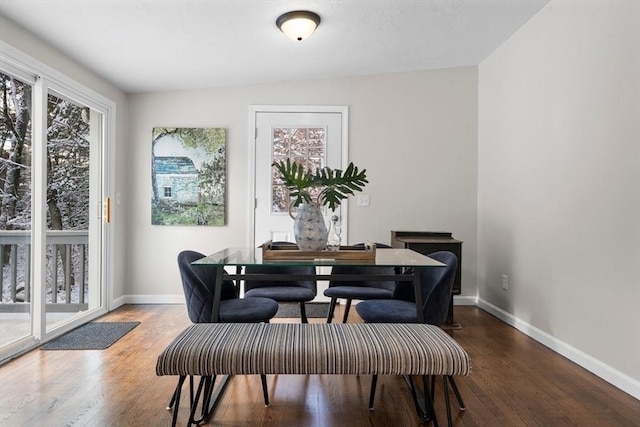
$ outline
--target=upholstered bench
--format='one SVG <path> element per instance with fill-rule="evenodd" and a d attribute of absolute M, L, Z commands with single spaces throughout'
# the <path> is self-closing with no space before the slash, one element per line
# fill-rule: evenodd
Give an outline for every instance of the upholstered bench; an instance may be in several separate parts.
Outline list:
<path fill-rule="evenodd" d="M 356 323 L 334 324 L 234 323 L 193 324 L 182 332 L 158 357 L 156 371 L 158 376 L 169 375 L 214 377 L 220 375 L 277 374 L 400 375 L 442 376 L 455 375 L 469 375 L 471 368 L 470 359 L 462 347 L 438 327 L 424 324 L 374 324 Z M 370 407 L 374 401 L 372 392 Z"/>

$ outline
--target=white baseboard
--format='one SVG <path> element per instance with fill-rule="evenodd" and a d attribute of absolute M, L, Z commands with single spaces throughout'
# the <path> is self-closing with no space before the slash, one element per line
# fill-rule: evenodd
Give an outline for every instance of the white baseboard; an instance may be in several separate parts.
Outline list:
<path fill-rule="evenodd" d="M 589 371 L 635 398 L 640 400 L 640 381 L 637 380 L 621 372 L 543 331 L 491 304 L 481 299 L 478 299 L 477 306 L 487 312 L 522 332 L 526 335 Z"/>
<path fill-rule="evenodd" d="M 185 299 L 183 294 L 179 294 L 177 295 L 124 295 L 114 300 L 111 308 L 112 310 L 125 304 L 185 304 Z"/>
<path fill-rule="evenodd" d="M 454 296 L 454 305 L 467 306 L 474 306 L 478 305 L 478 297 L 474 296 Z"/>
<path fill-rule="evenodd" d="M 110 309 L 113 310 L 125 304 L 181 304 L 185 302 L 183 295 L 125 295 L 113 300 Z M 478 298 L 474 296 L 454 296 L 454 305 L 466 305 L 477 306 Z M 326 297 L 322 298 L 316 297 L 313 302 L 330 302 L 330 298 Z M 356 300 L 353 305 L 357 304 Z"/>

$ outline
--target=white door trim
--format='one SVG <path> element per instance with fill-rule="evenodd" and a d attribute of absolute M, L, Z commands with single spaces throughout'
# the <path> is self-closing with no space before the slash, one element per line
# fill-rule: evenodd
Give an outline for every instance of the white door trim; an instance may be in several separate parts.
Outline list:
<path fill-rule="evenodd" d="M 286 105 L 250 105 L 249 112 L 249 134 L 248 179 L 249 188 L 248 195 L 248 203 L 251 213 L 248 217 L 249 225 L 248 223 L 247 247 L 253 247 L 254 243 L 255 229 L 255 205 L 256 195 L 255 182 L 256 152 L 255 148 L 256 132 L 256 117 L 258 113 L 266 112 L 287 113 L 342 113 L 342 169 L 346 168 L 348 164 L 348 106 L 308 106 Z M 347 220 L 342 225 L 343 242 L 348 242 Z M 344 203 L 342 206 L 344 210 L 344 217 L 348 219 L 348 204 Z"/>

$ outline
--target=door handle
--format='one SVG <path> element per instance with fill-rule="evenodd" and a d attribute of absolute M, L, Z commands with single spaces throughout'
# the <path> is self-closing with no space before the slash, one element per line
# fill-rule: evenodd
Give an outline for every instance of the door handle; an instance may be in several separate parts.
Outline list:
<path fill-rule="evenodd" d="M 105 216 L 104 214 L 105 221 L 108 225 L 110 223 L 111 215 L 110 213 L 111 209 L 111 204 L 110 197 L 107 197 L 105 200 Z"/>

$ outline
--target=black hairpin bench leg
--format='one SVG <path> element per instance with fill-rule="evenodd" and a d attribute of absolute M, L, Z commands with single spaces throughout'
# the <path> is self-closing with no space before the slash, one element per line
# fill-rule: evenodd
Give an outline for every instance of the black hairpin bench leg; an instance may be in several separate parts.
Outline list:
<path fill-rule="evenodd" d="M 446 408 L 447 418 L 448 427 L 452 427 L 452 421 L 450 404 L 448 386 L 447 379 L 443 376 L 442 380 L 443 382 L 443 388 L 445 404 Z"/>
<path fill-rule="evenodd" d="M 448 375 L 450 376 L 446 376 L 446 378 L 450 383 L 454 391 L 454 393 L 457 399 L 460 409 L 460 410 L 464 410 L 466 409 L 460 393 L 453 377 L 454 376 Z"/>
<path fill-rule="evenodd" d="M 175 390 L 173 395 L 169 407 L 166 409 L 173 409 L 172 426 L 175 426 L 177 422 L 177 417 L 179 406 L 181 391 L 184 382 L 186 378 L 185 374 L 179 377 L 178 383 Z"/>
<path fill-rule="evenodd" d="M 266 375 L 262 374 L 260 376 L 262 385 L 265 407 L 268 407 L 270 403 L 269 400 L 267 385 L 266 379 Z"/>
<path fill-rule="evenodd" d="M 202 376 L 200 381 L 194 398 L 192 395 L 190 415 L 187 425 L 189 426 L 194 425 L 198 425 L 209 418 L 211 414 L 210 405 L 211 398 L 216 380 L 216 376 Z M 195 414 L 202 394 L 201 415 L 199 419 L 195 419 Z"/>
<path fill-rule="evenodd" d="M 369 410 L 373 410 L 374 406 L 374 400 L 378 377 L 375 373 L 372 377 L 372 381 L 371 386 L 369 404 Z"/>
<path fill-rule="evenodd" d="M 422 380 L 424 392 L 424 401 L 427 412 L 424 413 L 423 418 L 425 421 L 432 420 L 434 427 L 438 427 L 438 423 L 437 418 L 433 404 L 433 398 L 430 392 L 429 385 L 428 376 L 422 375 Z M 417 399 L 416 401 L 416 407 L 418 407 Z M 414 396 L 415 399 L 415 393 Z"/>

